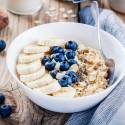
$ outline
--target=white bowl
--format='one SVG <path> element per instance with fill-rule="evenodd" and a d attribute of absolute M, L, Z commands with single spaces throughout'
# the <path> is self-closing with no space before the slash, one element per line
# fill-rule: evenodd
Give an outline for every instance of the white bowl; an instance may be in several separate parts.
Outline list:
<path fill-rule="evenodd" d="M 84 43 L 85 44 L 93 47 L 98 48 L 97 35 L 96 28 L 86 25 L 78 23 L 65 22 L 61 22 L 59 23 L 54 23 L 46 24 L 30 29 L 26 31 L 20 35 L 13 41 L 8 50 L 7 55 L 7 66 L 11 74 L 25 93 L 33 102 L 42 107 L 49 110 L 57 112 L 61 112 L 68 113 L 82 111 L 90 108 L 94 106 L 102 100 L 113 90 L 123 77 L 125 75 L 125 71 L 123 67 L 125 66 L 125 51 L 119 41 L 109 34 L 103 31 L 101 33 L 101 37 L 103 49 L 106 56 L 115 60 L 116 66 L 115 75 L 116 73 L 117 78 L 114 84 L 103 91 L 89 96 L 74 98 L 70 99 L 64 98 L 52 97 L 38 92 L 34 92 L 34 91 L 23 84 L 18 78 L 16 74 L 16 68 L 15 70 L 17 57 L 22 48 L 26 45 L 31 43 L 33 41 L 38 40 L 42 38 L 43 39 L 50 37 L 56 37 L 63 38 L 69 40 L 74 40 L 80 43 Z"/>

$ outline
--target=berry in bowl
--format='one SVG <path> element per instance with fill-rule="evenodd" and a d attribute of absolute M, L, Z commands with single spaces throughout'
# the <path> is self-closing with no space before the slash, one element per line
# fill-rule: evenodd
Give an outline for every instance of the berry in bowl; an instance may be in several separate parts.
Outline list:
<path fill-rule="evenodd" d="M 102 37 L 102 46 L 104 50 L 105 55 L 109 58 L 113 58 L 116 64 L 115 75 L 116 79 L 113 84 L 114 85 L 108 86 L 108 68 L 105 64 L 105 61 L 100 53 L 98 49 L 98 44 L 96 34 L 96 28 L 90 26 L 77 23 L 73 23 L 69 22 L 64 23 L 60 22 L 61 23 L 55 23 L 47 24 L 33 28 L 23 33 L 16 38 L 12 43 L 7 53 L 7 65 L 10 72 L 19 85 L 25 93 L 33 102 L 42 107 L 52 111 L 59 112 L 64 112 L 66 113 L 82 111 L 90 108 L 97 104 L 107 96 L 118 84 L 125 74 L 123 67 L 125 64 L 125 59 L 123 58 L 125 55 L 125 51 L 121 44 L 114 37 L 103 31 L 101 31 Z M 52 37 L 57 37 L 58 39 L 54 38 Z M 113 48 L 111 51 L 111 47 Z"/>
<path fill-rule="evenodd" d="M 20 80 L 22 82 L 27 86 L 35 91 L 38 91 L 51 96 L 61 97 L 68 98 L 74 98 L 87 95 L 94 94 L 94 93 L 102 91 L 108 87 L 108 68 L 105 63 L 105 61 L 98 50 L 94 49 L 90 47 L 85 47 L 85 45 L 83 44 L 77 44 L 79 43 L 72 40 L 68 41 L 60 39 L 58 39 L 58 42 L 63 41 L 65 42 L 61 42 L 59 46 L 53 46 L 55 43 L 55 39 L 47 39 L 45 40 L 36 42 L 25 47 L 23 49 L 18 56 L 16 69 Z M 50 46 L 46 45 L 46 41 L 52 45 Z"/>

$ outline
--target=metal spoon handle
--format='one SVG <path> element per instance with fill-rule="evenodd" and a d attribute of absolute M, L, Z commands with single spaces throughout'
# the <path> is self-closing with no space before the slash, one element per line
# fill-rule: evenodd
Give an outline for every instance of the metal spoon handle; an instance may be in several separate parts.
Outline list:
<path fill-rule="evenodd" d="M 104 55 L 103 50 L 101 44 L 101 39 L 100 34 L 101 36 L 100 32 L 100 28 L 99 15 L 99 9 L 97 1 L 93 1 L 91 5 L 91 8 L 92 16 L 94 19 L 96 24 L 97 30 L 98 43 L 100 52 L 101 52 L 101 54 L 105 59 L 106 63 L 105 61 L 106 64 L 109 68 L 109 85 L 113 85 L 112 84 L 114 80 L 115 65 L 115 61 L 114 60 L 110 58 L 106 58 L 105 53 Z"/>
<path fill-rule="evenodd" d="M 92 15 L 96 24 L 97 30 L 98 41 L 99 49 L 102 55 L 104 56 L 101 44 L 100 30 L 99 14 L 99 10 L 98 3 L 97 1 L 93 1 L 91 5 L 91 9 Z"/>

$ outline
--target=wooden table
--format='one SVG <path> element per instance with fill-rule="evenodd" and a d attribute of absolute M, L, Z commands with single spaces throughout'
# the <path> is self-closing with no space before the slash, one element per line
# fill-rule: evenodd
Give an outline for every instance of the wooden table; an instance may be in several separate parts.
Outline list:
<path fill-rule="evenodd" d="M 66 114 L 56 113 L 49 111 L 46 110 L 39 107 L 30 101 L 23 93 L 20 89 L 16 82 L 14 80 L 10 75 L 7 69 L 5 61 L 6 61 L 6 55 L 1 54 L 0 57 L 0 86 L 1 90 L 4 90 L 6 94 L 8 94 L 7 98 L 10 98 L 6 101 L 12 103 L 14 101 L 9 99 L 13 96 L 16 102 L 16 109 L 15 111 L 9 119 L 0 119 L 0 125 L 63 125 L 66 120 L 70 115 L 71 114 Z M 56 21 L 61 21 L 62 19 L 62 14 L 59 10 L 59 8 L 63 8 L 72 9 L 76 15 L 78 12 L 78 11 L 83 4 L 81 6 L 79 5 L 73 5 L 72 3 L 57 1 L 59 0 L 43 0 L 44 4 L 43 8 L 36 14 L 35 14 L 31 16 L 19 16 L 9 13 L 10 22 L 8 27 L 1 31 L 0 32 L 0 39 L 5 39 L 7 42 L 7 49 L 13 39 L 19 34 L 28 29 L 31 27 L 38 25 Z M 54 21 L 52 17 L 48 17 L 45 12 L 51 7 L 55 6 L 56 10 L 58 13 L 57 19 L 55 20 Z M 75 21 L 75 23 L 78 19 L 77 17 L 75 18 L 69 19 L 65 19 L 65 21 Z M 107 3 L 103 2 L 103 6 L 109 7 Z M 0 0 L 1 3 L 3 1 L 1 0 Z M 123 15 L 123 19 L 125 19 Z"/>

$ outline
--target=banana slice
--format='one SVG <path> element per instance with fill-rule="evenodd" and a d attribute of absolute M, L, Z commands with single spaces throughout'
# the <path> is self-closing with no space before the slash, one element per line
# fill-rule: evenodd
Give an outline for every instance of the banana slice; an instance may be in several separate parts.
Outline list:
<path fill-rule="evenodd" d="M 50 94 L 58 91 L 62 88 L 61 87 L 57 80 L 54 80 L 53 82 L 47 85 L 40 88 L 37 88 L 33 90 L 41 92 L 45 94 Z"/>
<path fill-rule="evenodd" d="M 26 82 L 30 82 L 35 80 L 38 79 L 44 75 L 46 71 L 45 72 L 45 67 L 43 65 L 42 68 L 36 72 L 31 74 L 24 75 L 20 75 L 20 80 L 25 83 Z"/>
<path fill-rule="evenodd" d="M 53 80 L 53 79 L 50 74 L 44 74 L 46 75 L 42 76 L 43 77 L 34 81 L 24 83 L 29 87 L 32 88 L 38 88 L 47 84 L 51 83 Z"/>
<path fill-rule="evenodd" d="M 20 75 L 24 75 L 33 73 L 41 68 L 41 62 L 42 61 L 38 60 L 31 63 L 27 64 L 17 64 L 16 69 L 17 67 L 17 73 Z"/>
<path fill-rule="evenodd" d="M 52 94 L 54 96 L 59 97 L 72 98 L 75 96 L 76 90 L 72 87 L 62 87 L 60 90 Z"/>
<path fill-rule="evenodd" d="M 44 57 L 44 53 L 40 53 L 38 54 L 33 54 L 29 55 L 25 54 L 20 54 L 18 58 L 18 63 L 30 63 L 34 61 Z"/>
<path fill-rule="evenodd" d="M 56 38 L 55 39 L 41 40 L 37 42 L 38 45 L 47 46 L 64 46 L 66 42 L 64 39 L 60 39 Z"/>
<path fill-rule="evenodd" d="M 33 45 L 29 45 L 31 46 L 26 46 L 23 50 L 24 53 L 27 54 L 34 54 L 47 52 L 51 49 L 50 48 L 49 46 L 43 46 Z"/>
<path fill-rule="evenodd" d="M 77 72 L 79 68 L 77 64 L 73 64 L 70 68 L 70 70 L 72 70 L 76 72 Z"/>

